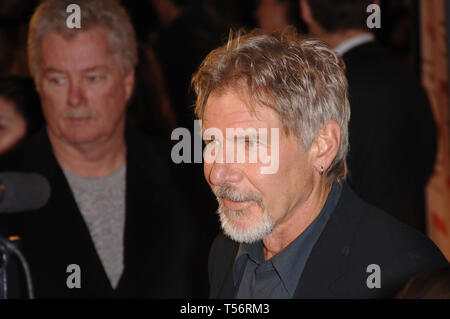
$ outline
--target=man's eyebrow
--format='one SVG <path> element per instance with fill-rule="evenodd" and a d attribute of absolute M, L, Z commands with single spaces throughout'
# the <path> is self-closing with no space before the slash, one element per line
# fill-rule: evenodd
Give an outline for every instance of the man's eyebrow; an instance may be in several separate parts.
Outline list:
<path fill-rule="evenodd" d="M 97 65 L 97 66 L 90 67 L 82 70 L 83 73 L 86 73 L 98 71 L 107 71 L 109 68 L 106 66 L 101 65 Z M 44 71 L 44 75 L 51 73 L 65 73 L 65 71 L 54 68 L 48 68 Z"/>
<path fill-rule="evenodd" d="M 257 131 L 256 133 L 246 134 L 235 134 L 234 136 L 235 138 L 241 140 L 239 139 L 252 138 L 259 138 L 260 135 L 259 135 Z"/>
<path fill-rule="evenodd" d="M 238 140 L 249 139 L 259 139 L 261 135 L 258 131 L 254 132 L 254 131 L 252 132 L 240 132 L 240 134 L 234 134 L 234 138 Z"/>
<path fill-rule="evenodd" d="M 100 65 L 96 66 L 94 66 L 83 70 L 82 72 L 85 73 L 93 72 L 98 71 L 106 71 L 110 69 L 106 66 Z"/>
<path fill-rule="evenodd" d="M 44 71 L 44 75 L 46 75 L 50 73 L 64 73 L 64 71 L 58 69 L 52 68 L 48 68 Z"/>

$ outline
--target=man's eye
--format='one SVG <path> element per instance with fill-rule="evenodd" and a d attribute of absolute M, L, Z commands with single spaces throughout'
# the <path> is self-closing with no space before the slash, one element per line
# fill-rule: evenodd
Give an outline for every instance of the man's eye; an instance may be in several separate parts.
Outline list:
<path fill-rule="evenodd" d="M 52 84 L 62 84 L 64 82 L 64 78 L 60 77 L 54 77 L 56 78 L 51 78 L 50 81 Z"/>
<path fill-rule="evenodd" d="M 219 143 L 219 141 L 214 139 L 212 140 L 204 140 L 205 145 L 207 146 L 218 145 Z"/>
<path fill-rule="evenodd" d="M 206 149 L 211 150 L 217 150 L 220 146 L 220 142 L 218 140 L 214 139 L 212 140 L 205 140 L 205 151 Z"/>
<path fill-rule="evenodd" d="M 95 76 L 89 76 L 88 79 L 90 82 L 95 83 L 100 81 L 101 79 L 101 77 L 97 75 L 93 75 Z"/>
<path fill-rule="evenodd" d="M 257 147 L 259 145 L 259 141 L 256 139 L 246 139 L 246 144 L 250 147 Z"/>

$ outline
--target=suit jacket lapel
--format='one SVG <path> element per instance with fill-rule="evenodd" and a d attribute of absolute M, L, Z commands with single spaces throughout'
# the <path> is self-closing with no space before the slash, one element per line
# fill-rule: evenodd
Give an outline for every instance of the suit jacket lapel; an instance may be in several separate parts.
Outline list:
<path fill-rule="evenodd" d="M 80 265 L 82 273 L 82 281 L 83 293 L 89 290 L 88 286 L 95 286 L 97 291 L 104 296 L 107 291 L 111 292 L 112 288 L 103 267 L 86 224 L 79 210 L 67 181 L 53 153 L 48 137 L 44 132 L 37 140 L 36 144 L 32 147 L 29 154 L 25 154 L 24 166 L 31 171 L 39 173 L 46 177 L 51 182 L 51 196 L 48 204 L 37 212 L 32 212 L 28 215 L 36 219 L 36 224 L 45 225 L 45 229 L 34 230 L 32 219 L 27 224 L 30 233 L 35 233 L 35 238 L 39 238 L 39 241 L 47 244 L 47 249 L 38 249 L 28 253 L 40 255 L 34 257 L 42 260 L 46 258 L 50 261 L 48 267 L 49 276 L 54 276 L 53 272 L 61 274 L 61 286 L 65 286 L 67 274 L 65 271 L 67 266 L 72 263 Z M 62 287 L 56 291 L 68 289 L 66 287 Z M 71 291 L 76 293 L 76 288 Z"/>
<path fill-rule="evenodd" d="M 220 233 L 214 242 L 209 256 L 210 282 L 210 298 L 234 298 L 233 268 L 235 259 L 239 248 L 239 244 L 226 237 L 223 233 Z M 210 279 L 214 278 L 214 280 Z"/>
<path fill-rule="evenodd" d="M 145 200 L 149 198 L 150 194 L 144 194 L 148 190 L 141 184 L 135 181 L 141 181 L 145 184 L 143 180 L 146 175 L 143 174 L 141 165 L 135 159 L 135 152 L 132 141 L 127 140 L 127 160 L 125 206 L 126 212 L 124 232 L 124 270 L 116 290 L 120 296 L 129 296 L 138 295 L 136 282 L 136 278 L 142 278 L 141 274 L 137 273 L 142 267 L 143 259 L 146 254 L 139 250 L 142 246 L 143 238 L 139 237 L 146 232 L 145 228 L 151 225 L 151 221 L 145 219 L 145 216 L 150 216 L 141 210 L 148 206 Z"/>
<path fill-rule="evenodd" d="M 219 298 L 234 298 L 236 293 L 235 290 L 233 276 L 233 270 L 235 259 L 235 257 L 237 253 L 239 245 L 237 245 L 237 244 L 232 247 L 231 252 L 231 256 L 233 256 L 234 257 L 230 260 L 233 262 L 227 264 L 227 263 L 223 264 L 226 266 L 225 275 L 222 285 L 219 291 Z"/>
<path fill-rule="evenodd" d="M 357 213 L 358 209 L 350 209 L 348 203 L 353 202 L 354 194 L 345 183 L 340 199 L 326 226 L 313 249 L 306 264 L 293 298 L 337 298 L 338 294 L 335 290 L 334 284 L 348 272 L 348 258 L 350 253 L 352 236 L 361 216 Z"/>

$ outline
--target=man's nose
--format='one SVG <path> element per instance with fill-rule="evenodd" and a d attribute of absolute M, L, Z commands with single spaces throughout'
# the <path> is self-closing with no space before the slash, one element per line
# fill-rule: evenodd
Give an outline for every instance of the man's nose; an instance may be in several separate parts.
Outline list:
<path fill-rule="evenodd" d="M 209 180 L 212 185 L 216 185 L 231 184 L 240 182 L 242 178 L 242 174 L 238 168 L 234 164 L 225 162 L 223 163 L 215 162 L 209 165 L 212 165 L 211 169 L 209 173 Z"/>
<path fill-rule="evenodd" d="M 69 86 L 68 97 L 68 104 L 71 106 L 76 107 L 80 106 L 83 102 L 84 98 L 84 94 L 83 89 L 81 85 L 75 82 L 71 82 Z"/>

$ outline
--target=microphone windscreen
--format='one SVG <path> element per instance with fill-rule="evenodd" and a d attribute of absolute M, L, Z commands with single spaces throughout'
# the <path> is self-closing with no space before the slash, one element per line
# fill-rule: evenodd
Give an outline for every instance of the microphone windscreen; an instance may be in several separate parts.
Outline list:
<path fill-rule="evenodd" d="M 47 179 L 41 175 L 34 173 L 5 172 L 0 174 L 0 183 L 3 187 L 2 194 L 0 198 L 0 213 L 11 213 L 38 209 L 44 206 L 50 197 L 51 191 L 50 185 Z"/>

